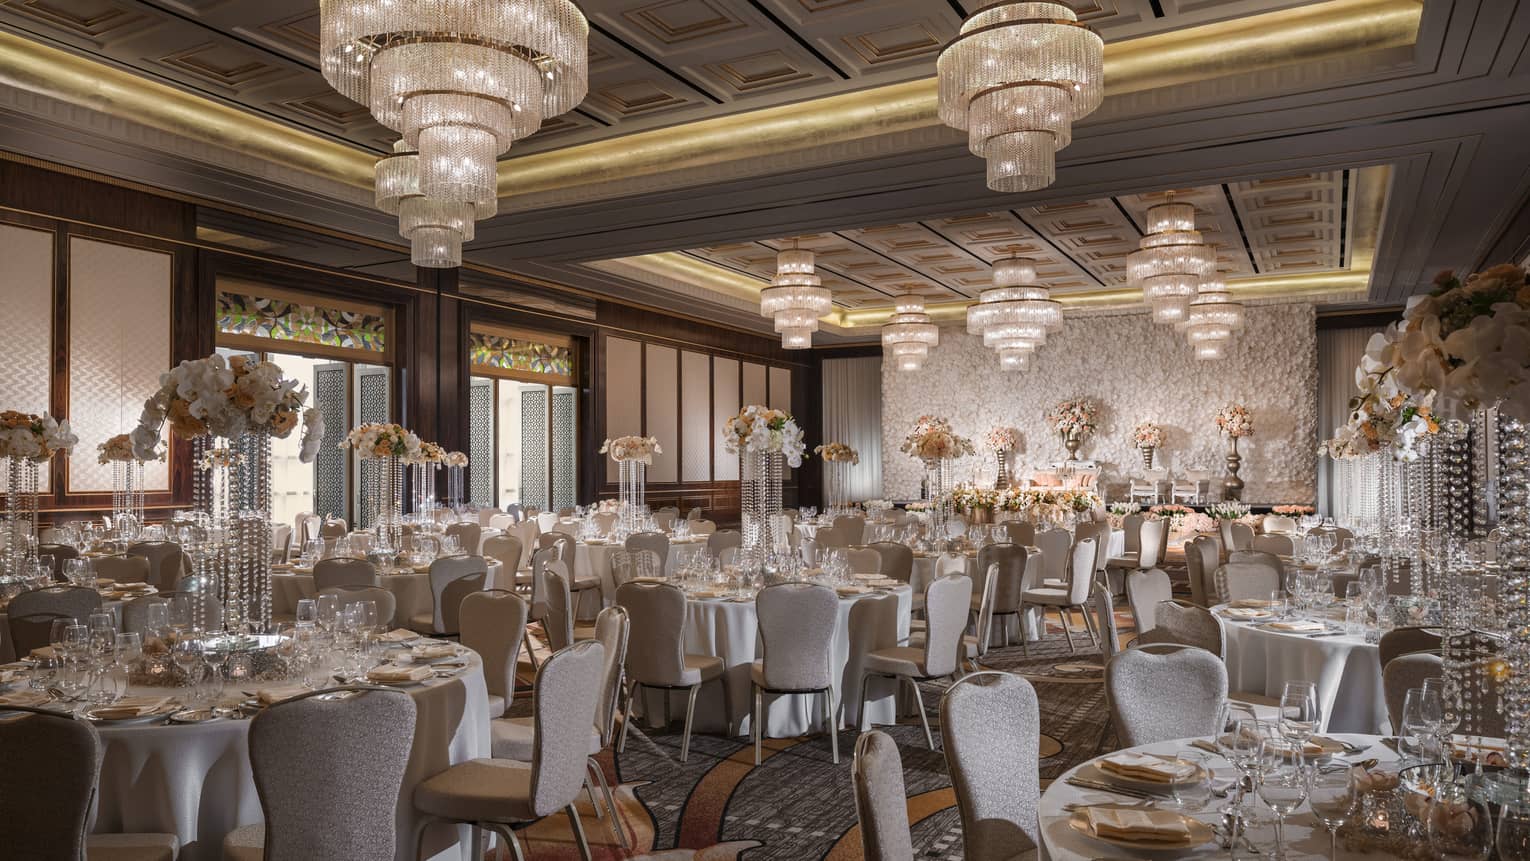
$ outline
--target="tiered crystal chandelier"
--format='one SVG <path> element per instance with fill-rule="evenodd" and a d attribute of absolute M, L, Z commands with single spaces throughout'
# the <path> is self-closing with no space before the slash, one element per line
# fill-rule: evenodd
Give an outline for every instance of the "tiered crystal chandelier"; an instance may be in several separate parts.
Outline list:
<path fill-rule="evenodd" d="M 815 273 L 813 252 L 797 248 L 795 239 L 792 248 L 779 250 L 777 257 L 777 269 L 770 286 L 761 291 L 761 315 L 773 318 L 775 331 L 781 335 L 783 349 L 806 349 L 812 346 L 812 333 L 818 330 L 820 318 L 832 311 L 832 292 L 820 286 L 822 281 Z"/>
<path fill-rule="evenodd" d="M 1154 322 L 1176 324 L 1184 321 L 1204 279 L 1214 274 L 1216 261 L 1213 249 L 1202 242 L 1201 234 L 1195 228 L 1195 213 L 1193 204 L 1174 202 L 1171 194 L 1168 202 L 1150 207 L 1147 213 L 1148 231 L 1139 243 L 1139 250 L 1128 255 L 1127 270 L 1129 284 L 1142 290 L 1144 299 L 1152 309 Z"/>
<path fill-rule="evenodd" d="M 923 299 L 914 293 L 904 293 L 896 298 L 895 313 L 881 329 L 881 336 L 885 354 L 892 357 L 898 371 L 915 371 L 920 369 L 931 348 L 937 346 L 939 341 L 938 330 L 927 313 Z"/>
<path fill-rule="evenodd" d="M 970 152 L 987 160 L 987 187 L 999 192 L 1020 192 L 1044 188 L 1055 180 L 1055 153 L 1070 143 L 1072 123 L 1097 109 L 1103 97 L 1103 41 L 1065 5 L 1043 2 L 998 2 L 971 16 L 937 60 L 939 117 L 947 126 L 968 131 Z"/>
<path fill-rule="evenodd" d="M 404 2 L 400 0 L 321 0 L 321 60 L 324 78 L 345 97 L 368 106 L 376 121 L 402 134 L 393 154 L 378 162 L 376 200 L 380 209 L 400 217 L 400 233 L 411 241 L 411 259 L 419 267 L 460 266 L 462 243 L 473 238 L 473 223 L 497 212 L 497 160 L 514 142 L 536 132 L 545 118 L 564 113 L 582 101 L 587 91 L 587 21 L 570 0 L 498 0 L 494 2 Z"/>
<path fill-rule="evenodd" d="M 1028 370 L 1030 356 L 1045 343 L 1047 335 L 1061 330 L 1063 322 L 1060 303 L 1052 299 L 1047 288 L 1037 283 L 1034 260 L 1011 256 L 993 263 L 993 287 L 982 291 L 979 302 L 967 308 L 967 332 L 983 336 L 985 346 L 995 349 L 1005 370 Z"/>
<path fill-rule="evenodd" d="M 1198 294 L 1189 307 L 1184 322 L 1184 331 L 1197 359 L 1208 360 L 1223 358 L 1233 333 L 1243 328 L 1245 317 L 1243 305 L 1233 299 L 1220 275 L 1214 274 L 1201 282 Z"/>

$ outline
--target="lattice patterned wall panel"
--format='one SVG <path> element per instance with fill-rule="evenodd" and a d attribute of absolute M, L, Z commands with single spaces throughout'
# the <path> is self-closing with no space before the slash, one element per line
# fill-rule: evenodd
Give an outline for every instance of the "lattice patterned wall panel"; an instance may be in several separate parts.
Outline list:
<path fill-rule="evenodd" d="M 573 391 L 555 390 L 552 397 L 552 508 L 559 509 L 578 504 L 576 487 L 577 411 L 576 395 Z"/>
<path fill-rule="evenodd" d="M 533 388 L 521 390 L 521 504 L 547 509 L 549 492 L 547 476 L 548 436 L 547 396 L 545 388 Z"/>
<path fill-rule="evenodd" d="M 356 424 L 387 421 L 390 413 L 390 402 L 388 380 L 386 371 L 362 371 L 358 375 L 357 391 Z M 360 477 L 359 488 L 369 487 L 375 470 L 379 468 L 373 461 L 359 461 Z M 357 520 L 360 526 L 367 527 L 371 525 L 366 505 L 357 505 Z"/>
<path fill-rule="evenodd" d="M 326 433 L 315 460 L 314 477 L 315 513 L 343 518 L 347 516 L 349 492 L 349 471 L 352 452 L 339 448 L 351 425 L 347 420 L 348 379 L 351 369 L 349 364 L 325 364 L 316 369 L 312 404 L 320 410 L 324 417 Z"/>
<path fill-rule="evenodd" d="M 0 408 L 38 414 L 48 410 L 50 401 L 49 370 L 51 362 L 51 343 L 53 296 L 52 272 L 54 236 L 52 232 L 0 224 L 0 247 L 5 248 L 5 315 L 7 319 L 5 349 L 0 355 Z M 82 440 L 80 445 L 94 454 L 101 440 Z M 41 470 L 42 489 L 46 489 L 49 476 L 48 470 Z"/>
<path fill-rule="evenodd" d="M 470 385 L 469 398 L 469 446 L 468 453 L 470 460 L 468 493 L 472 504 L 498 507 L 494 487 L 494 384 L 492 380 L 474 379 Z"/>
<path fill-rule="evenodd" d="M 108 492 L 113 488 L 112 466 L 98 463 L 97 445 L 115 434 L 131 431 L 136 424 L 144 397 L 159 386 L 159 378 L 169 365 L 171 350 L 171 322 L 172 258 L 170 254 L 75 237 L 69 241 L 70 267 L 69 420 L 80 442 L 69 459 L 69 486 L 70 492 Z M 148 490 L 168 490 L 168 467 L 163 461 L 146 464 L 145 481 Z"/>

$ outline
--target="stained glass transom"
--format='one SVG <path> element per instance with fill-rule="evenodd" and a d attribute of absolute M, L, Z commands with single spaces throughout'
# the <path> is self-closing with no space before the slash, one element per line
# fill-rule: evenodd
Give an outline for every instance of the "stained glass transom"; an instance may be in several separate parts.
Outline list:
<path fill-rule="evenodd" d="M 473 365 L 485 368 L 555 377 L 571 381 L 573 374 L 573 349 L 567 345 L 550 344 L 473 331 L 470 335 L 470 357 Z"/>
<path fill-rule="evenodd" d="M 218 324 L 220 333 L 329 346 L 381 354 L 386 350 L 386 323 L 383 315 L 364 311 L 329 307 L 243 293 L 219 291 L 218 296 Z"/>

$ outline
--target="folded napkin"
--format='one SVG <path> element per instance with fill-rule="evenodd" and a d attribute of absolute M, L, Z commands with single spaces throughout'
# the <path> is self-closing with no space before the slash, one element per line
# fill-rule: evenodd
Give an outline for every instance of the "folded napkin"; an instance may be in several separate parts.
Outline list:
<path fill-rule="evenodd" d="M 1182 844 L 1191 841 L 1191 834 L 1181 815 L 1173 812 L 1144 808 L 1090 807 L 1084 809 L 1084 816 L 1091 833 L 1095 836 L 1137 842 L 1162 842 L 1168 844 Z"/>
<path fill-rule="evenodd" d="M 842 586 L 836 588 L 836 592 L 841 596 L 847 596 L 867 594 L 872 590 L 869 587 L 856 585 L 858 586 Z"/>
<path fill-rule="evenodd" d="M 1272 606 L 1272 602 L 1267 599 L 1237 599 L 1230 602 L 1228 606 L 1234 608 L 1260 608 L 1267 609 Z"/>
<path fill-rule="evenodd" d="M 417 645 L 412 648 L 411 655 L 416 659 L 430 660 L 438 658 L 455 657 L 459 654 L 457 646 L 448 643 L 444 644 Z"/>
<path fill-rule="evenodd" d="M 629 582 L 642 583 L 661 583 L 666 582 L 665 578 L 653 576 L 641 576 L 637 577 L 633 577 Z"/>
<path fill-rule="evenodd" d="M 882 579 L 880 574 L 870 573 L 855 573 L 853 576 L 854 579 L 860 581 L 872 581 Z"/>
<path fill-rule="evenodd" d="M 0 695 L 0 708 L 7 706 L 16 706 L 36 708 L 44 706 L 49 703 L 51 698 L 45 692 L 28 690 L 20 690 Z"/>
<path fill-rule="evenodd" d="M 1305 620 L 1293 620 L 1291 621 L 1278 621 L 1269 623 L 1265 626 L 1272 630 L 1302 633 L 1325 631 L 1327 626 L 1320 622 Z"/>
<path fill-rule="evenodd" d="M 98 707 L 88 712 L 92 717 L 102 720 L 123 720 L 158 713 L 165 710 L 172 701 L 172 697 L 130 696 L 125 697 L 110 705 Z"/>
<path fill-rule="evenodd" d="M 22 676 L 22 672 L 20 668 L 10 669 L 12 668 L 0 668 L 0 684 L 8 684 L 14 681 L 18 681 Z"/>
<path fill-rule="evenodd" d="M 902 582 L 892 578 L 880 578 L 867 584 L 875 588 L 880 588 L 884 589 L 893 588 L 904 585 Z"/>
<path fill-rule="evenodd" d="M 32 657 L 42 659 L 49 659 L 55 657 L 55 649 L 51 646 L 43 646 L 35 648 L 30 653 Z"/>
<path fill-rule="evenodd" d="M 693 599 L 711 599 L 721 597 L 722 593 L 712 590 L 693 590 L 688 593 L 689 597 Z"/>
<path fill-rule="evenodd" d="M 1100 767 L 1107 772 L 1134 779 L 1167 784 L 1188 779 L 1197 774 L 1198 770 L 1194 764 L 1175 759 L 1171 760 L 1135 752 L 1119 752 L 1105 757 L 1099 760 Z"/>
<path fill-rule="evenodd" d="M 294 683 L 269 686 L 258 691 L 257 698 L 261 704 L 267 706 L 308 693 L 310 689 L 301 684 Z"/>
<path fill-rule="evenodd" d="M 1263 618 L 1270 616 L 1271 614 L 1269 610 L 1247 607 L 1235 607 L 1228 607 L 1224 612 L 1224 616 L 1237 620 L 1249 620 Z"/>
<path fill-rule="evenodd" d="M 114 579 L 97 577 L 95 581 L 96 587 L 99 589 L 113 586 L 116 582 Z"/>
<path fill-rule="evenodd" d="M 420 638 L 420 634 L 411 630 L 399 628 L 385 633 L 379 636 L 379 640 L 383 642 L 389 642 L 400 643 Z"/>
<path fill-rule="evenodd" d="M 427 666 L 405 665 L 389 665 L 385 664 L 374 668 L 367 672 L 366 677 L 369 681 L 384 682 L 417 682 L 427 680 L 433 676 L 433 670 Z"/>
<path fill-rule="evenodd" d="M 115 588 L 119 591 L 149 591 L 155 588 L 152 584 L 145 582 L 124 582 L 116 584 Z"/>

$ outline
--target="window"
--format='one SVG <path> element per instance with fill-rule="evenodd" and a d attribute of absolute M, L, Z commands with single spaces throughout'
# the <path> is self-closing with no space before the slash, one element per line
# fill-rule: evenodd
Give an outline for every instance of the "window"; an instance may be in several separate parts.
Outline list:
<path fill-rule="evenodd" d="M 278 365 L 286 377 L 297 380 L 309 393 L 307 404 L 322 411 L 327 432 L 313 463 L 300 462 L 301 430 L 272 443 L 272 518 L 277 523 L 290 523 L 303 512 L 343 518 L 357 527 L 367 525 L 358 522 L 360 473 L 369 467 L 339 445 L 350 429 L 360 423 L 390 421 L 392 416 L 391 359 L 387 337 L 389 316 L 384 309 L 370 306 L 330 307 L 334 303 L 271 290 L 261 286 L 219 280 L 218 353 L 225 355 L 241 354 Z"/>
<path fill-rule="evenodd" d="M 470 357 L 474 373 L 470 383 L 470 500 L 475 504 L 499 507 L 514 502 L 550 511 L 577 504 L 578 393 L 574 383 L 575 351 L 569 338 L 475 325 L 470 335 Z"/>

